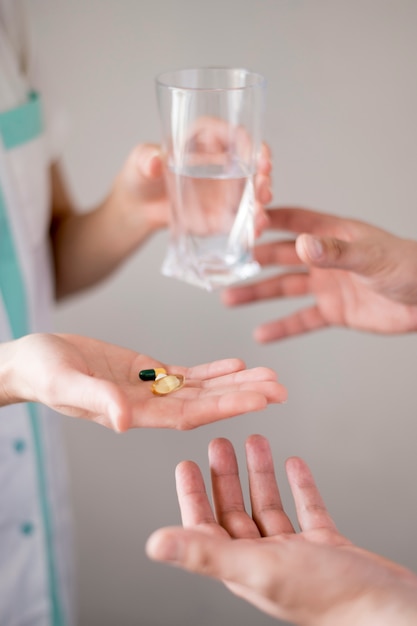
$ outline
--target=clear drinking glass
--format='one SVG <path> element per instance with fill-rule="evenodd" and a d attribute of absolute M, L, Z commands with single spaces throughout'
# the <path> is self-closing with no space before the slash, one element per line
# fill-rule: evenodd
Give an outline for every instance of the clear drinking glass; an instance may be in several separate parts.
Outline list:
<path fill-rule="evenodd" d="M 253 257 L 255 202 L 254 191 L 254 179 L 261 142 L 266 85 L 263 75 L 239 68 L 208 67 L 167 72 L 156 77 L 157 95 L 161 124 L 167 186 L 172 209 L 169 244 L 161 273 L 210 290 L 253 276 L 261 269 Z"/>

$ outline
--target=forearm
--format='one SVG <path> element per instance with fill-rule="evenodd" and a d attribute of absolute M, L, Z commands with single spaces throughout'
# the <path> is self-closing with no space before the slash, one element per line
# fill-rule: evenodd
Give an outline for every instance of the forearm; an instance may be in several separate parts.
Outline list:
<path fill-rule="evenodd" d="M 118 211 L 112 210 L 111 204 L 118 199 L 111 196 L 102 205 L 87 213 L 78 213 L 72 212 L 62 217 L 54 226 L 51 233 L 55 272 L 56 294 L 57 299 L 75 292 L 92 286 L 108 276 L 136 249 L 148 238 L 153 231 L 139 209 L 135 214 L 131 213 L 124 215 L 122 210 Z"/>
<path fill-rule="evenodd" d="M 56 283 L 56 296 L 59 298 L 91 286 L 105 278 L 113 271 L 154 232 L 168 223 L 168 205 L 162 171 L 162 163 L 154 146 L 143 144 L 132 151 L 118 176 L 115 179 L 108 197 L 97 207 L 86 213 L 75 210 L 73 201 L 59 164 L 53 165 L 51 169 L 52 208 L 50 234 L 53 252 Z"/>

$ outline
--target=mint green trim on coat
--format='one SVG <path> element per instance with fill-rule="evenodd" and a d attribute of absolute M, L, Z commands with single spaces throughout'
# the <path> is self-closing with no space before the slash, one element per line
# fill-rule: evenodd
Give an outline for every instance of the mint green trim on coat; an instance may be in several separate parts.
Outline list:
<path fill-rule="evenodd" d="M 27 334 L 29 326 L 27 316 L 27 308 L 26 297 L 19 264 L 6 211 L 4 197 L 0 187 L 0 291 L 2 292 L 8 314 L 10 327 L 14 338 Z"/>
<path fill-rule="evenodd" d="M 18 338 L 31 332 L 23 274 L 20 266 L 18 254 L 14 244 L 12 229 L 8 217 L 4 194 L 0 186 L 0 288 L 13 338 Z M 65 621 L 59 594 L 53 546 L 53 529 L 49 504 L 39 412 L 38 405 L 31 403 L 26 404 L 33 437 L 38 486 L 45 544 L 51 613 L 50 618 L 50 626 L 65 626 Z M 42 133 L 42 117 L 39 97 L 34 93 L 29 96 L 27 103 L 12 110 L 0 113 L 0 134 L 4 148 L 8 151 L 33 140 Z"/>
<path fill-rule="evenodd" d="M 65 621 L 60 601 L 56 573 L 56 566 L 54 560 L 54 554 L 52 545 L 53 539 L 53 531 L 51 521 L 51 516 L 47 494 L 47 488 L 45 470 L 42 451 L 43 445 L 38 412 L 38 405 L 33 403 L 28 403 L 27 406 L 29 413 L 37 465 L 38 483 L 40 495 L 40 504 L 47 547 L 46 554 L 48 570 L 49 574 L 48 578 L 51 609 L 51 626 L 65 626 Z"/>
<path fill-rule="evenodd" d="M 0 113 L 0 133 L 5 149 L 9 150 L 29 142 L 37 137 L 42 133 L 43 125 L 41 104 L 38 94 L 32 92 L 25 103 L 13 109 Z"/>

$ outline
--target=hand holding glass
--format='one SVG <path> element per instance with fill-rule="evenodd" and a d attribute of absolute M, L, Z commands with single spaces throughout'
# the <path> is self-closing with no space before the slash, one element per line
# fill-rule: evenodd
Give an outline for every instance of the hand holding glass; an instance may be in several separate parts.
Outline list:
<path fill-rule="evenodd" d="M 261 269 L 253 257 L 255 202 L 254 178 L 262 139 L 262 124 L 265 88 L 265 80 L 262 76 L 243 69 L 215 68 L 203 68 L 168 72 L 157 77 L 157 93 L 162 129 L 167 185 L 172 207 L 170 241 L 162 269 L 164 275 L 174 277 L 209 290 L 228 285 L 256 274 Z"/>

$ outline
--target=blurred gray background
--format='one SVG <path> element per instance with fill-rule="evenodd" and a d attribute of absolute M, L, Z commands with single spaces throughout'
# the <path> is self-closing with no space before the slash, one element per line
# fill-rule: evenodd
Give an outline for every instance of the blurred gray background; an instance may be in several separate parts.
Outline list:
<path fill-rule="evenodd" d="M 148 561 L 143 544 L 155 528 L 180 522 L 174 486 L 174 466 L 185 457 L 199 462 L 207 478 L 207 444 L 214 436 L 228 437 L 235 444 L 246 490 L 243 444 L 249 434 L 259 432 L 270 439 L 287 509 L 294 512 L 283 470 L 284 459 L 295 454 L 307 459 L 340 530 L 357 543 L 417 570 L 416 360 L 417 336 L 383 337 L 333 329 L 267 346 L 256 345 L 251 336 L 254 328 L 310 301 L 277 301 L 227 311 L 215 295 L 159 275 L 168 235 L 160 233 L 107 282 L 87 294 L 66 301 L 56 309 L 56 329 L 93 336 L 141 351 L 167 362 L 190 365 L 232 355 L 245 359 L 248 366 L 265 365 L 274 368 L 290 393 L 287 404 L 189 432 L 138 429 L 119 437 L 102 427 L 68 418 L 65 423 L 76 526 L 80 626 L 204 626 L 233 624 L 267 626 L 275 621 L 233 596 L 219 583 Z M 30 4 L 40 41 L 40 56 L 71 121 L 63 157 L 75 198 L 83 211 L 102 199 L 131 148 L 138 142 L 160 140 L 153 78 L 159 71 L 185 66 L 239 65 L 264 73 L 268 80 L 266 138 L 274 153 L 274 204 L 299 204 L 372 222 L 403 236 L 417 237 L 417 30 L 416 0 L 211 0 L 207 3 L 194 0 L 39 0 Z"/>

